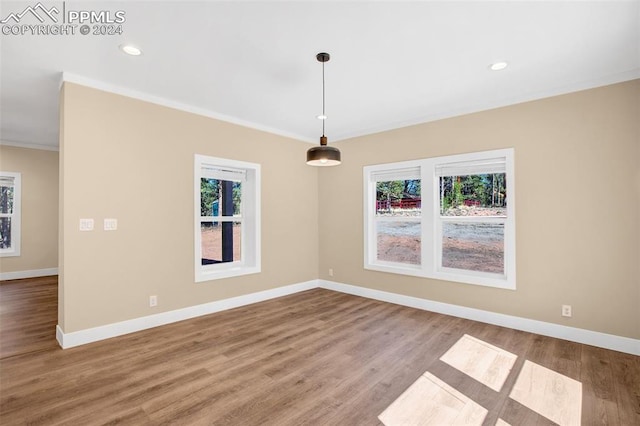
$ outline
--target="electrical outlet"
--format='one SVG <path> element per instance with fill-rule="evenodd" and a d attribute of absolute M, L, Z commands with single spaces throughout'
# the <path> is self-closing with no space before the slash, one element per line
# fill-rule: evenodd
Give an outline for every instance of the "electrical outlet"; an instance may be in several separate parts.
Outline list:
<path fill-rule="evenodd" d="M 333 269 L 329 269 L 329 276 L 333 277 Z"/>
<path fill-rule="evenodd" d="M 117 230 L 117 219 L 113 218 L 105 218 L 104 221 L 104 230 L 107 231 L 113 231 Z"/>
<path fill-rule="evenodd" d="M 562 309 L 561 314 L 563 317 L 572 317 L 572 306 L 570 305 L 562 305 Z"/>
<path fill-rule="evenodd" d="M 153 295 L 149 297 L 149 305 L 150 307 L 154 307 L 157 306 L 158 302 L 158 299 L 156 295 Z"/>

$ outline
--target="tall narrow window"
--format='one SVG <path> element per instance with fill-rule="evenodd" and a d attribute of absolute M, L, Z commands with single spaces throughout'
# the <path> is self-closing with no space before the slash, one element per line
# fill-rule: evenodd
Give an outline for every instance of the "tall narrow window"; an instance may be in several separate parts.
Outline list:
<path fill-rule="evenodd" d="M 196 231 L 195 235 L 196 267 L 196 281 L 201 281 L 260 272 L 259 240 L 259 165 L 250 163 L 196 155 L 195 167 L 196 181 Z"/>
<path fill-rule="evenodd" d="M 20 256 L 21 211 L 21 173 L 0 172 L 0 257 Z"/>
<path fill-rule="evenodd" d="M 418 167 L 387 171 L 380 171 L 373 174 L 372 179 L 375 184 L 375 211 L 376 259 L 381 262 L 399 263 L 409 265 L 421 265 L 421 188 L 420 171 Z"/>
<path fill-rule="evenodd" d="M 439 190 L 438 238 L 439 268 L 444 271 L 467 273 L 481 273 L 505 275 L 505 225 L 507 221 L 506 159 L 502 156 L 498 158 L 436 165 L 436 173 Z"/>
<path fill-rule="evenodd" d="M 365 268 L 375 270 L 511 289 L 515 289 L 515 216 L 513 166 L 513 149 L 497 150 L 370 166 L 364 167 Z"/>
<path fill-rule="evenodd" d="M 200 201 L 201 255 L 201 265 L 207 265 L 226 262 L 240 262 L 242 258 L 241 254 L 242 240 L 242 187 L 247 178 L 244 170 L 232 170 L 203 166 L 200 187 L 201 194 Z"/>

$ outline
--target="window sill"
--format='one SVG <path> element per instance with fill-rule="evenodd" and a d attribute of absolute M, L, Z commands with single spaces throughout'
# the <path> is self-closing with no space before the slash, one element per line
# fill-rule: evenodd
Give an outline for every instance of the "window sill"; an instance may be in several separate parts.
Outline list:
<path fill-rule="evenodd" d="M 195 282 L 203 282 L 235 277 L 238 276 L 260 273 L 262 268 L 258 267 L 235 266 L 237 267 L 233 267 L 224 269 L 209 271 L 200 271 L 195 278 Z"/>
<path fill-rule="evenodd" d="M 421 277 L 425 277 L 420 265 L 411 266 L 413 265 L 395 264 L 390 262 L 388 263 L 365 264 L 364 269 L 395 274 L 407 275 Z"/>
<path fill-rule="evenodd" d="M 422 278 L 437 279 L 437 280 L 467 284 L 511 290 L 516 290 L 515 280 L 510 280 L 497 274 L 482 273 L 482 276 L 469 274 L 465 273 L 465 271 L 450 269 L 431 273 L 427 273 L 422 270 L 418 264 L 414 268 L 410 265 L 397 266 L 396 264 L 383 264 L 365 264 L 364 269 L 369 270 L 394 274 L 413 276 Z"/>
<path fill-rule="evenodd" d="M 19 257 L 20 255 L 20 251 L 15 249 L 6 249 L 4 250 L 0 250 L 0 257 Z"/>
<path fill-rule="evenodd" d="M 466 272 L 462 270 L 449 269 L 445 269 L 437 272 L 435 272 L 427 277 L 441 280 L 488 287 L 501 288 L 501 289 L 514 290 L 516 289 L 515 280 L 510 280 L 506 277 L 498 274 L 482 273 L 474 274 Z"/>

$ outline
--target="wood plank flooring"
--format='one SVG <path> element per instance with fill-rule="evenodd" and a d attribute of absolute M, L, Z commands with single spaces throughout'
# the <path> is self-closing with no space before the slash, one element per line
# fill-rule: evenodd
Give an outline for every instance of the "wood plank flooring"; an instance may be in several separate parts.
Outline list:
<path fill-rule="evenodd" d="M 167 424 L 206 425 L 382 425 L 377 417 L 423 374 L 429 373 L 489 411 L 483 424 L 494 426 L 499 419 L 513 425 L 549 425 L 553 422 L 508 397 L 526 360 L 582 382 L 582 424 L 640 425 L 640 357 L 320 289 L 305 292 L 70 349 L 60 350 L 55 341 L 57 282 L 52 278 L 6 282 L 0 285 L 0 425 L 98 425 L 107 424 L 154 425 Z M 465 334 L 518 356 L 499 393 L 439 359 Z"/>
<path fill-rule="evenodd" d="M 25 280 L 12 280 L 0 282 L 0 359 L 23 353 L 56 348 L 58 345 L 55 339 L 55 329 L 57 322 L 58 295 L 57 290 L 57 275 Z"/>

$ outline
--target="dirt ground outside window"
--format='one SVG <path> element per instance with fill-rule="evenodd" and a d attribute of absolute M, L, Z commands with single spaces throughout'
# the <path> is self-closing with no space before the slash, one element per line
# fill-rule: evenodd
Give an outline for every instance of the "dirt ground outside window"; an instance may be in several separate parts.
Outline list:
<path fill-rule="evenodd" d="M 221 261 L 222 259 L 222 227 L 220 222 L 217 226 L 201 226 L 202 259 Z M 241 225 L 234 222 L 233 229 L 233 257 L 234 261 L 241 261 Z"/>
<path fill-rule="evenodd" d="M 498 225 L 479 223 L 446 223 L 442 242 L 443 260 L 443 267 L 474 271 L 503 274 L 504 270 L 504 229 L 502 225 Z M 418 265 L 420 264 L 421 243 L 420 238 L 420 222 L 378 222 L 377 231 L 377 244 L 378 260 Z"/>

